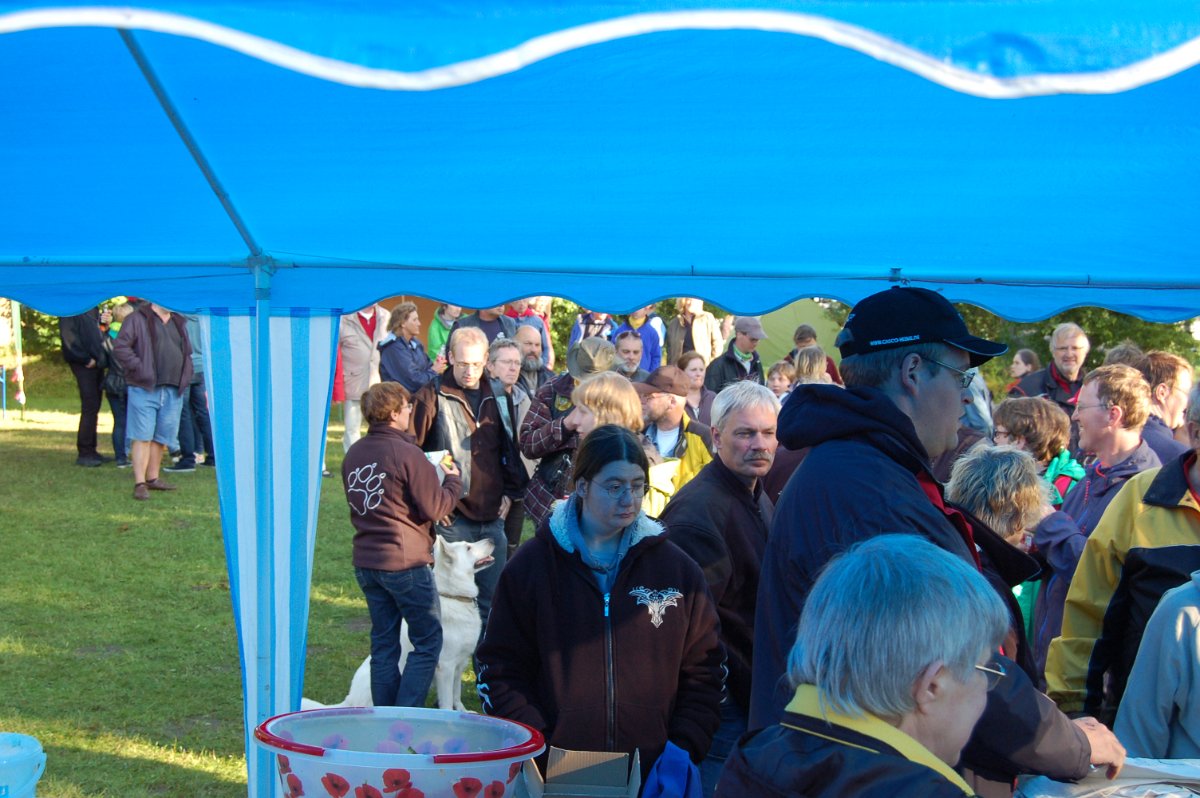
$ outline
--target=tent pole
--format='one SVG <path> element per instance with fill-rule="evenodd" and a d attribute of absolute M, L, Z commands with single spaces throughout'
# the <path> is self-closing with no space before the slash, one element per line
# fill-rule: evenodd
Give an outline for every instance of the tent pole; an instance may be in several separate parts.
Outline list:
<path fill-rule="evenodd" d="M 263 250 L 258 244 L 208 161 L 158 77 L 144 52 L 129 29 L 119 29 L 118 33 L 174 128 L 248 248 L 252 257 L 263 256 Z"/>
<path fill-rule="evenodd" d="M 255 279 L 255 314 L 253 338 L 254 452 L 257 572 L 255 591 L 256 615 L 258 619 L 255 657 L 257 661 L 255 684 L 246 684 L 247 691 L 255 690 L 257 717 L 247 717 L 247 723 L 256 725 L 269 717 L 276 704 L 274 694 L 275 658 L 285 654 L 276 650 L 274 624 L 265 621 L 274 615 L 275 582 L 272 526 L 274 519 L 272 428 L 271 315 L 271 270 L 268 264 L 251 259 L 251 266 Z M 247 753 L 249 795 L 264 798 L 274 795 L 276 786 L 270 754 L 249 742 Z M 251 764 L 251 758 L 256 759 L 256 767 Z"/>

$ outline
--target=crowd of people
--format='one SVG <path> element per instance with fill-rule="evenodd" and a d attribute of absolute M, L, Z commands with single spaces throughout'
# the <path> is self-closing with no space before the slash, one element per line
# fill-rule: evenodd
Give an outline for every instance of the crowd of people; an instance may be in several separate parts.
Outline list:
<path fill-rule="evenodd" d="M 93 308 L 81 315 L 59 318 L 61 351 L 75 378 L 82 405 L 76 440 L 78 466 L 92 468 L 113 462 L 117 468 L 131 468 L 134 479 L 133 499 L 148 501 L 152 491 L 174 491 L 177 487 L 163 478 L 162 473 L 194 473 L 198 464 L 215 468 L 215 456 L 204 377 L 204 359 L 197 317 L 180 315 L 156 304 L 133 297 L 113 307 Z M 113 458 L 100 453 L 98 447 L 98 420 L 102 397 L 106 398 L 113 418 L 112 440 Z"/>
<path fill-rule="evenodd" d="M 424 705 L 440 644 L 433 552 L 435 539 L 493 542 L 494 564 L 476 573 L 482 633 L 476 651 L 477 684 L 484 711 L 528 723 L 556 747 L 641 753 L 644 776 L 653 781 L 658 761 L 689 759 L 703 795 L 1009 795 L 1023 773 L 1074 781 L 1098 766 L 1114 777 L 1127 757 L 1195 757 L 1200 751 L 1200 702 L 1190 688 L 1200 665 L 1200 401 L 1191 364 L 1175 354 L 1109 341 L 1103 365 L 1087 370 L 1091 341 L 1074 323 L 1055 328 L 1046 365 L 1028 348 L 1013 353 L 1006 397 L 992 398 L 978 367 L 1007 353 L 1007 345 L 972 335 L 954 307 L 936 292 L 899 286 L 859 301 L 836 339 L 841 367 L 818 345 L 814 328 L 800 324 L 787 357 L 765 368 L 757 347 L 767 334 L 756 317 L 717 320 L 697 299 L 680 299 L 670 321 L 644 306 L 622 319 L 586 309 L 576 317 L 565 353 L 553 351 L 547 303 L 534 299 L 474 312 L 442 304 L 424 329 L 416 305 L 372 306 L 342 318 L 336 399 L 346 402 L 343 475 L 354 533 L 354 565 L 372 618 L 372 697 L 377 704 Z M 197 368 L 185 318 L 150 304 L 63 320 L 63 344 L 81 391 L 80 465 L 98 462 L 94 428 L 106 363 L 124 377 L 130 447 L 139 498 L 170 487 L 159 476 Z M 401 618 L 414 631 L 412 664 L 399 673 L 394 636 Z M 536 534 L 522 544 L 526 519 Z"/>

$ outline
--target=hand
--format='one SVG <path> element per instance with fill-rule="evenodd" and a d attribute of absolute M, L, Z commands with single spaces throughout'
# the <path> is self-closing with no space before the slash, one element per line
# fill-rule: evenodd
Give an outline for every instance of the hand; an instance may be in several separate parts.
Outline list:
<path fill-rule="evenodd" d="M 507 496 L 503 496 L 501 500 L 499 517 L 502 519 L 506 519 L 508 513 L 512 505 L 512 499 Z"/>
<path fill-rule="evenodd" d="M 440 373 L 445 370 L 447 363 L 446 358 L 444 353 L 439 353 L 433 364 L 433 370 Z"/>
<path fill-rule="evenodd" d="M 453 513 L 449 513 L 444 517 L 436 522 L 437 525 L 444 527 L 448 527 L 452 526 L 453 522 Z"/>
<path fill-rule="evenodd" d="M 581 414 L 578 407 L 574 407 L 563 419 L 563 428 L 569 432 L 574 432 L 578 430 L 581 422 Z"/>
<path fill-rule="evenodd" d="M 1114 734 L 1106 727 L 1094 718 L 1088 717 L 1081 717 L 1073 721 L 1083 732 L 1087 738 L 1091 747 L 1091 763 L 1096 766 L 1107 766 L 1106 777 L 1111 780 L 1116 778 L 1125 762 L 1126 751 Z"/>
<path fill-rule="evenodd" d="M 447 458 L 441 463 L 441 467 L 446 476 L 460 476 L 461 473 L 454 461 Z"/>
<path fill-rule="evenodd" d="M 90 369 L 96 367 L 97 363 L 96 359 L 89 359 L 85 366 L 85 367 Z"/>

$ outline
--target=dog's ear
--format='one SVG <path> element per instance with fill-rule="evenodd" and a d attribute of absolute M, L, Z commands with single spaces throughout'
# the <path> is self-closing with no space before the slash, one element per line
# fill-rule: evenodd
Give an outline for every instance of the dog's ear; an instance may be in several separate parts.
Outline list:
<path fill-rule="evenodd" d="M 435 535 L 435 550 L 445 551 L 444 538 L 440 535 Z"/>

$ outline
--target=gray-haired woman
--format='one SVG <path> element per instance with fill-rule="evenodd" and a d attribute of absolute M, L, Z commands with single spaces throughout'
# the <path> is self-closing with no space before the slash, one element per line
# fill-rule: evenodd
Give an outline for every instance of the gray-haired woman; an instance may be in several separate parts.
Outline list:
<path fill-rule="evenodd" d="M 994 655 L 1010 619 L 998 595 L 979 573 L 959 559 L 917 536 L 888 534 L 863 542 L 829 564 L 807 599 L 787 672 L 796 689 L 781 722 L 743 739 L 728 762 L 717 789 L 717 796 L 777 795 L 822 798 L 887 795 L 891 798 L 952 798 L 975 794 L 953 768 L 983 711 L 988 690 L 1005 678 L 1005 667 Z"/>

